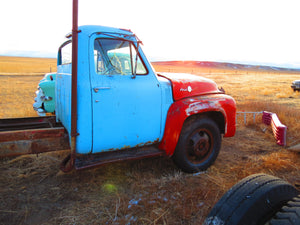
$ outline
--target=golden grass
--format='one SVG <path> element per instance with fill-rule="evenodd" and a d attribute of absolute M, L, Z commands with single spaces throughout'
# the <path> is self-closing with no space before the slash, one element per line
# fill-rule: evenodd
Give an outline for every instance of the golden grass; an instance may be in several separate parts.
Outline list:
<path fill-rule="evenodd" d="M 32 106 L 39 81 L 43 78 L 44 74 L 50 72 L 56 72 L 56 59 L 38 58 L 12 57 L 0 56 L 0 85 L 1 89 L 0 96 L 0 118 L 28 117 L 37 115 Z"/>
<path fill-rule="evenodd" d="M 18 57 L 0 56 L 0 74 L 14 74 L 18 75 L 35 74 L 41 74 L 49 72 L 55 72 L 56 70 L 56 59 L 52 58 L 34 58 L 22 57 Z"/>
<path fill-rule="evenodd" d="M 26 117 L 37 116 L 36 112 L 33 109 L 32 104 L 33 106 L 35 95 L 36 97 L 35 91 L 37 90 L 38 82 L 42 79 L 43 75 L 36 76 L 34 75 L 15 76 L 7 75 L 0 75 L 1 94 L 0 95 L 0 118 L 5 118 Z"/>
<path fill-rule="evenodd" d="M 243 125 L 243 117 L 238 119 L 237 134 L 232 138 L 224 138 L 220 154 L 214 165 L 210 167 L 207 171 L 196 174 L 185 174 L 175 167 L 171 159 L 165 158 L 158 158 L 112 164 L 95 169 L 64 174 L 58 171 L 61 160 L 66 156 L 67 152 L 54 152 L 37 155 L 22 156 L 12 159 L 1 159 L 0 164 L 0 201 L 2 196 L 3 203 L 0 207 L 0 224 L 192 224 L 201 224 L 213 206 L 229 188 L 239 180 L 251 174 L 262 172 L 278 176 L 292 183 L 300 183 L 299 171 L 300 167 L 300 155 L 289 151 L 277 145 L 269 127 L 262 125 L 261 118 L 256 118 L 255 124 L 250 116 L 247 120 L 246 126 Z M 300 115 L 300 95 L 291 91 L 290 83 L 300 75 L 294 74 L 264 73 L 260 74 L 256 71 L 215 71 L 211 68 L 202 69 L 197 68 L 171 67 L 164 71 L 193 73 L 215 80 L 225 91 L 236 99 L 238 111 L 260 111 L 265 110 L 277 113 L 280 121 L 288 126 L 288 145 L 300 143 L 299 125 Z M 37 84 L 42 76 L 17 76 L 8 75 L 0 77 L 1 90 L 0 101 L 1 106 L 0 117 L 19 117 L 36 115 L 32 108 L 33 99 Z M 163 70 L 166 68 L 156 68 L 156 70 Z"/>
<path fill-rule="evenodd" d="M 297 159 L 297 157 L 296 153 L 292 153 L 292 156 L 290 153 L 286 152 L 273 152 L 273 153 L 261 157 L 261 167 L 265 169 L 271 170 L 282 171 L 288 171 L 299 170 L 297 163 L 295 159 Z"/>

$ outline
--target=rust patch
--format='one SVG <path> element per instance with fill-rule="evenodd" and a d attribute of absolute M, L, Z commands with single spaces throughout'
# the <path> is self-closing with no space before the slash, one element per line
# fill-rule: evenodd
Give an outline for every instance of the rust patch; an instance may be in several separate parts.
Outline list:
<path fill-rule="evenodd" d="M 32 154 L 69 149 L 69 141 L 68 136 L 64 129 L 65 128 L 47 128 L 43 129 L 26 130 L 14 131 L 8 131 L 0 132 L 0 157 L 17 156 L 17 155 Z"/>
<path fill-rule="evenodd" d="M 138 148 L 145 146 L 155 145 L 155 144 L 159 143 L 159 138 L 158 138 L 153 141 L 143 142 L 136 145 L 135 146 L 125 145 L 121 148 L 111 148 L 107 150 L 103 151 L 102 152 L 116 151 L 121 150 L 131 149 Z M 99 153 L 94 153 L 94 154 L 98 154 Z M 99 154 L 100 153 L 101 153 L 100 151 Z"/>

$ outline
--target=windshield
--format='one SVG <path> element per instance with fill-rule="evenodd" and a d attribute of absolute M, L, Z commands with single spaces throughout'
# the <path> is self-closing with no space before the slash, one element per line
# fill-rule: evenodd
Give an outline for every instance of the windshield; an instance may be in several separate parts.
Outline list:
<path fill-rule="evenodd" d="M 136 50 L 136 49 L 132 42 L 123 39 L 99 38 L 94 41 L 94 53 L 95 69 L 97 74 L 102 75 L 146 75 L 148 72 L 144 64 Z"/>

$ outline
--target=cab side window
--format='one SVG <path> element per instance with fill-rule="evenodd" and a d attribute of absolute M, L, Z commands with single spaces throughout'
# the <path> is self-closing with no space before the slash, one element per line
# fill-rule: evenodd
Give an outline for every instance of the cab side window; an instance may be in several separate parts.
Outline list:
<path fill-rule="evenodd" d="M 58 57 L 58 65 L 71 64 L 72 62 L 72 45 L 71 41 L 68 41 L 66 42 L 60 47 Z"/>

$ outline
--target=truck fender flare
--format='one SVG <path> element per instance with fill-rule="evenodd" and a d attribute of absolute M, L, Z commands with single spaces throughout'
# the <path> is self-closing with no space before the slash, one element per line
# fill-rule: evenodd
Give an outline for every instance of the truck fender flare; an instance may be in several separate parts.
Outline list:
<path fill-rule="evenodd" d="M 172 156 L 174 152 L 183 126 L 185 121 L 192 116 L 196 115 L 207 114 L 211 112 L 216 112 L 223 115 L 224 119 L 224 125 L 223 132 L 225 137 L 233 136 L 235 132 L 235 101 L 231 98 L 228 99 L 228 96 L 221 98 L 216 96 L 216 97 L 209 98 L 205 97 L 205 98 L 199 96 L 197 97 L 189 98 L 174 102 L 170 107 L 168 111 L 164 134 L 161 142 L 159 146 L 159 149 L 166 151 L 166 155 Z M 231 110 L 231 117 L 229 122 L 228 120 L 226 111 Z M 232 124 L 229 130 L 227 124 Z"/>

